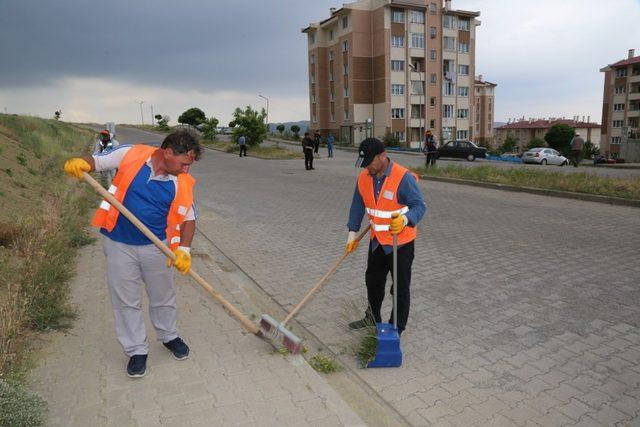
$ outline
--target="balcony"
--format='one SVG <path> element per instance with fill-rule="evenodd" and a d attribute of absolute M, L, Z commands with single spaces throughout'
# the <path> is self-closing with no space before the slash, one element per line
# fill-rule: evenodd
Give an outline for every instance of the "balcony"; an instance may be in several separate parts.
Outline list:
<path fill-rule="evenodd" d="M 413 81 L 425 81 L 426 75 L 426 73 L 424 72 L 417 72 L 411 71 L 410 74 L 410 80 Z"/>
<path fill-rule="evenodd" d="M 630 101 L 633 100 L 640 100 L 640 91 L 634 91 L 636 92 L 631 92 L 628 94 L 628 98 Z"/>

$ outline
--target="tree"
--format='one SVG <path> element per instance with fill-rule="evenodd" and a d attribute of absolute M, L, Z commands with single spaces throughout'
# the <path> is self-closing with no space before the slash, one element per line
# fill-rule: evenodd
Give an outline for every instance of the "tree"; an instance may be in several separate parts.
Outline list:
<path fill-rule="evenodd" d="M 545 143 L 542 139 L 536 137 L 532 139 L 526 147 L 527 150 L 540 147 L 545 147 L 546 144 Z"/>
<path fill-rule="evenodd" d="M 294 135 L 293 138 L 294 140 L 298 140 L 299 138 L 300 127 L 299 126 L 294 124 L 290 127 L 291 133 L 292 131 Z"/>
<path fill-rule="evenodd" d="M 386 147 L 397 147 L 401 144 L 399 140 L 394 134 L 389 131 L 387 131 L 384 136 L 383 138 L 383 142 Z"/>
<path fill-rule="evenodd" d="M 55 120 L 59 120 L 62 114 L 62 111 L 61 110 L 57 110 L 56 112 L 55 110 L 54 116 Z"/>
<path fill-rule="evenodd" d="M 179 123 L 190 125 L 194 127 L 204 122 L 206 119 L 205 113 L 200 109 L 196 107 L 187 110 L 180 115 L 178 119 Z"/>
<path fill-rule="evenodd" d="M 265 123 L 266 113 L 264 109 L 259 112 L 248 106 L 243 110 L 237 107 L 233 114 L 234 119 L 233 120 L 233 137 L 236 142 L 240 135 L 245 136 L 246 141 L 251 147 L 259 144 L 263 141 L 267 134 L 267 127 Z"/>
<path fill-rule="evenodd" d="M 202 135 L 204 139 L 209 140 L 215 140 L 217 136 L 217 127 L 220 121 L 213 116 L 202 123 Z"/>
<path fill-rule="evenodd" d="M 549 147 L 554 149 L 566 156 L 571 152 L 570 143 L 575 134 L 575 130 L 571 126 L 564 124 L 555 124 L 549 128 L 543 139 L 547 142 Z"/>
<path fill-rule="evenodd" d="M 498 149 L 499 154 L 513 152 L 518 143 L 518 141 L 513 135 L 509 134 L 505 139 L 505 141 Z"/>
<path fill-rule="evenodd" d="M 157 124 L 157 128 L 162 131 L 170 131 L 170 127 L 168 125 L 169 120 L 170 122 L 170 117 L 167 115 L 162 115 L 158 114 L 153 117 L 156 119 Z"/>
<path fill-rule="evenodd" d="M 582 157 L 587 159 L 591 159 L 598 154 L 599 154 L 599 148 L 594 145 L 590 140 L 587 140 L 584 144 L 583 146 Z"/>
<path fill-rule="evenodd" d="M 283 124 L 278 124 L 276 128 L 280 134 L 282 137 L 282 135 L 285 130 L 285 125 Z"/>

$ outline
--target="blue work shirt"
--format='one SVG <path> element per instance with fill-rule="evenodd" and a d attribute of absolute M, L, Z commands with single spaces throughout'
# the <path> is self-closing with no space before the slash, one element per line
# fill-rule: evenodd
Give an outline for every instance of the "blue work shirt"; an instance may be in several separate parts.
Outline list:
<path fill-rule="evenodd" d="M 327 143 L 328 147 L 332 147 L 335 139 L 333 135 L 329 135 L 327 138 Z"/>
<path fill-rule="evenodd" d="M 406 173 L 403 177 L 397 191 L 397 197 L 398 203 L 408 206 L 409 210 L 406 214 L 409 226 L 414 226 L 418 224 L 426 212 L 427 208 L 424 199 L 415 179 L 410 173 Z M 348 230 L 356 232 L 359 231 L 362 220 L 366 212 L 365 206 L 356 182 L 356 185 L 349 214 Z M 380 178 L 373 176 L 374 196 L 377 203 L 380 192 L 386 178 L 390 175 L 393 164 L 391 160 L 384 173 Z M 379 243 L 375 238 L 371 240 L 370 250 L 373 251 L 378 247 Z M 382 245 L 384 251 L 387 255 L 392 252 L 392 245 Z"/>
<path fill-rule="evenodd" d="M 240 136 L 238 139 L 239 146 L 240 145 L 246 145 L 246 140 L 244 136 Z"/>

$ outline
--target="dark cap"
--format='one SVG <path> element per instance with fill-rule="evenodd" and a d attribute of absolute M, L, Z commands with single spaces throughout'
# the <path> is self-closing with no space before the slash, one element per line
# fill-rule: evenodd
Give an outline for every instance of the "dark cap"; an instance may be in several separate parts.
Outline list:
<path fill-rule="evenodd" d="M 362 141 L 359 147 L 359 157 L 356 162 L 356 167 L 367 167 L 373 160 L 375 156 L 386 151 L 383 142 L 376 138 L 367 138 Z"/>

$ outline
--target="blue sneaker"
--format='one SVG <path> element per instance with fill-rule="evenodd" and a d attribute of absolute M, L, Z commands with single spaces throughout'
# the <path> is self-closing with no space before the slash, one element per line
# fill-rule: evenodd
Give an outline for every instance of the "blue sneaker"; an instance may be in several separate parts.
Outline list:
<path fill-rule="evenodd" d="M 147 355 L 135 355 L 130 358 L 127 367 L 127 375 L 132 378 L 140 378 L 146 375 L 146 365 Z"/>
<path fill-rule="evenodd" d="M 170 350 L 174 359 L 179 360 L 184 360 L 188 358 L 189 352 L 189 348 L 180 337 L 176 338 L 163 344 L 166 348 Z"/>

